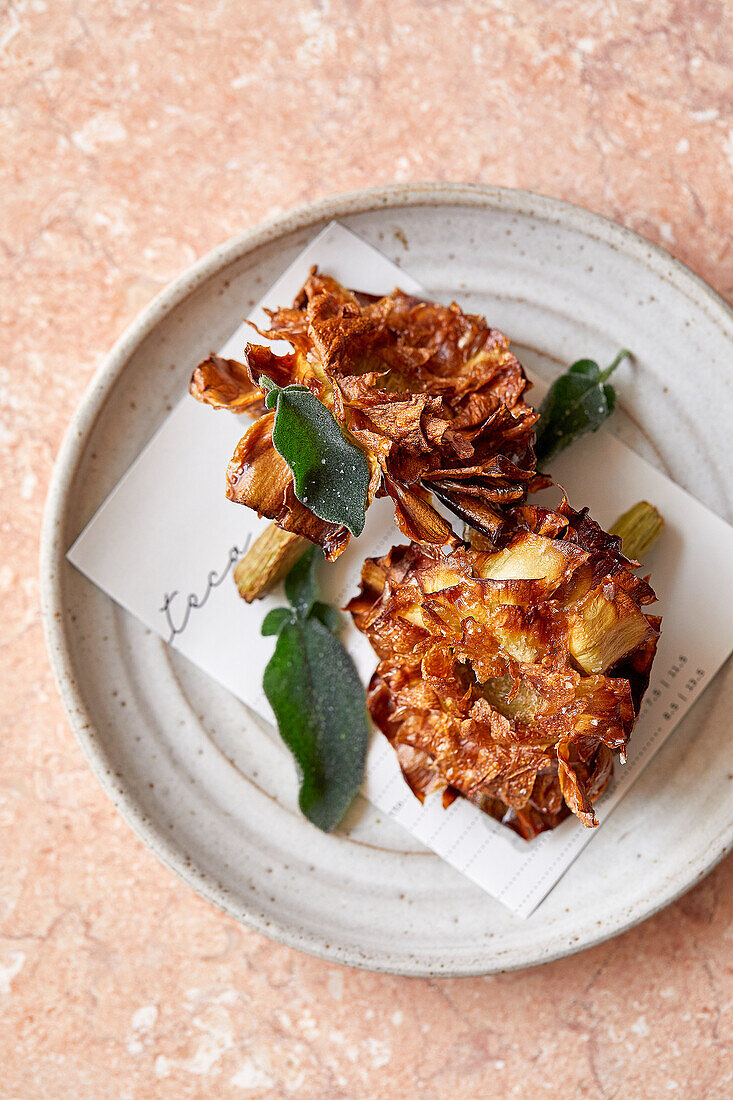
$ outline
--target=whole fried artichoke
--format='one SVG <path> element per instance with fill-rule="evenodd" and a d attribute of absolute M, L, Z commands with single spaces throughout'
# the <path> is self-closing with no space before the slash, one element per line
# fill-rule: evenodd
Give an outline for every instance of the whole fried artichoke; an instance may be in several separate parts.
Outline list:
<path fill-rule="evenodd" d="M 442 790 L 445 805 L 461 794 L 527 839 L 556 826 L 572 811 L 588 828 L 597 824 L 593 803 L 611 778 L 615 753 L 624 757 L 655 654 L 660 620 L 641 609 L 656 598 L 648 583 L 634 574 L 635 565 L 620 554 L 620 539 L 603 531 L 584 511 L 576 513 L 564 499 L 556 511 L 524 505 L 508 514 L 517 531 L 502 551 L 459 548 L 449 556 L 414 544 L 394 547 L 386 556 L 364 562 L 361 593 L 347 607 L 380 658 L 367 695 L 371 717 L 394 746 L 407 782 L 420 800 L 433 790 Z"/>
<path fill-rule="evenodd" d="M 267 346 L 247 345 L 243 363 L 212 356 L 192 374 L 191 394 L 214 407 L 246 412 L 259 417 L 239 442 L 227 473 L 227 496 L 274 520 L 281 527 L 319 544 L 331 561 L 343 551 L 351 536 L 346 528 L 320 519 L 296 498 L 291 470 L 272 445 L 273 412 L 265 412 L 260 379 L 264 374 L 281 387 L 292 384 L 304 385 L 332 411 L 346 436 L 366 453 L 371 473 L 368 500 L 387 494 L 394 500 L 396 522 L 407 538 L 425 545 L 457 547 L 458 541 L 449 523 L 433 506 L 430 491 L 499 546 L 506 527 L 504 508 L 523 502 L 536 471 L 532 443 L 537 415 L 522 399 L 528 383 L 506 337 L 477 316 L 464 314 L 457 305 L 445 306 L 420 300 L 398 291 L 378 299 L 350 292 L 331 278 L 313 271 L 291 307 L 270 312 L 270 327 L 260 335 L 290 341 L 294 352 L 277 356 Z"/>

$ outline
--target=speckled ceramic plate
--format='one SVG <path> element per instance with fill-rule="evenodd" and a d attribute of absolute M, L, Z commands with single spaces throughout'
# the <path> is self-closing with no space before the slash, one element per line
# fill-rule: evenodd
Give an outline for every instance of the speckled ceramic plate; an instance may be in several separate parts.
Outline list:
<path fill-rule="evenodd" d="M 731 844 L 731 765 L 720 758 L 730 740 L 731 674 L 730 661 L 549 897 L 528 921 L 516 918 L 362 801 L 338 836 L 320 835 L 297 814 L 292 769 L 282 769 L 280 753 L 247 709 L 164 645 L 65 562 L 66 550 L 182 392 L 191 369 L 211 347 L 219 345 L 266 288 L 326 221 L 336 216 L 415 275 L 440 300 L 457 299 L 508 333 L 529 367 L 547 373 L 594 346 L 632 346 L 641 369 L 625 374 L 613 430 L 670 476 L 726 518 L 731 515 L 730 470 L 726 468 L 733 411 L 730 391 L 733 320 L 725 304 L 689 271 L 633 233 L 586 211 L 531 194 L 491 188 L 429 186 L 359 192 L 310 206 L 245 233 L 204 258 L 155 299 L 114 347 L 74 417 L 57 462 L 46 510 L 41 566 L 44 615 L 50 654 L 70 721 L 98 780 L 139 836 L 192 887 L 238 920 L 289 945 L 342 963 L 413 975 L 480 974 L 539 963 L 587 947 L 638 922 L 684 891 L 711 868 Z"/>

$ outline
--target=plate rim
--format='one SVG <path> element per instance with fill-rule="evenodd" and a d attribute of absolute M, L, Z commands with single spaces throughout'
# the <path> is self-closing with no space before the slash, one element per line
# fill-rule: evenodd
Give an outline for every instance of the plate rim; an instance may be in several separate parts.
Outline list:
<path fill-rule="evenodd" d="M 326 939 L 259 918 L 255 912 L 232 898 L 204 873 L 185 863 L 177 846 L 146 817 L 133 795 L 120 785 L 103 750 L 77 680 L 66 637 L 62 600 L 62 574 L 67 550 L 61 538 L 69 489 L 90 433 L 108 395 L 135 350 L 165 316 L 218 271 L 280 237 L 326 221 L 380 209 L 452 205 L 543 217 L 603 242 L 637 259 L 692 300 L 733 340 L 733 309 L 700 277 L 653 242 L 603 216 L 566 201 L 524 190 L 477 184 L 446 184 L 438 182 L 357 189 L 307 203 L 264 221 L 218 245 L 186 269 L 153 298 L 119 336 L 93 376 L 68 425 L 54 463 L 43 513 L 39 555 L 41 616 L 50 663 L 65 714 L 85 758 L 106 795 L 144 845 L 194 891 L 230 917 L 275 941 L 327 961 L 377 972 L 426 977 L 477 976 L 536 966 L 592 947 L 639 924 L 675 900 L 708 874 L 733 846 L 733 824 L 708 840 L 705 852 L 692 868 L 689 863 L 667 879 L 657 893 L 630 915 L 626 913 L 580 943 L 561 935 L 548 952 L 540 947 L 517 961 L 480 960 L 440 970 L 416 960 L 398 963 L 386 952 L 366 955 L 353 948 L 326 943 Z"/>

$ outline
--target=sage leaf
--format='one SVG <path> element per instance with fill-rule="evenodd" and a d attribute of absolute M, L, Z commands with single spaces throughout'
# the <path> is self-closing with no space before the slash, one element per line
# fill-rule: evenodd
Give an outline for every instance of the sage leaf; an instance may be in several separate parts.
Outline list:
<path fill-rule="evenodd" d="M 630 351 L 621 350 L 609 367 L 602 371 L 594 360 L 583 359 L 576 362 L 554 382 L 540 407 L 540 417 L 534 449 L 538 460 L 544 462 L 552 458 L 584 434 L 598 429 L 614 410 L 617 397 L 613 388 L 606 380 L 623 359 L 630 357 Z"/>
<path fill-rule="evenodd" d="M 336 609 L 327 603 L 317 602 L 313 604 L 312 615 L 316 618 L 329 630 L 333 633 L 338 633 L 342 624 L 341 617 Z"/>
<path fill-rule="evenodd" d="M 300 781 L 299 803 L 303 814 L 318 828 L 330 832 L 340 821 L 362 783 L 369 733 L 365 691 L 350 656 L 336 635 L 341 620 L 335 608 L 318 600 L 317 569 L 323 556 L 312 546 L 292 568 L 285 581 L 285 590 L 292 607 L 271 609 L 263 621 L 262 634 L 278 634 L 277 644 L 263 676 L 263 689 L 274 711 L 280 735 L 295 759 Z"/>
<path fill-rule="evenodd" d="M 344 525 L 357 537 L 363 530 L 368 497 L 370 469 L 364 452 L 345 437 L 333 414 L 318 398 L 303 386 L 293 385 L 281 388 L 263 374 L 258 382 L 266 392 L 265 405 L 276 410 L 272 439 L 275 449 L 285 459 L 293 474 L 296 497 L 317 516 L 325 521 Z"/>
<path fill-rule="evenodd" d="M 262 623 L 261 632 L 263 636 L 270 636 L 279 634 L 286 621 L 292 619 L 292 612 L 286 608 L 274 608 L 267 613 Z"/>
<path fill-rule="evenodd" d="M 317 578 L 318 567 L 323 558 L 322 554 L 316 555 L 317 546 L 311 545 L 290 570 L 285 579 L 285 593 L 288 600 L 298 615 L 307 617 L 318 597 L 319 592 Z"/>
<path fill-rule="evenodd" d="M 299 805 L 305 816 L 321 830 L 330 831 L 339 823 L 362 783 L 368 736 L 368 724 L 364 690 L 351 660 L 338 639 L 316 618 L 287 622 L 280 632 L 274 653 L 265 671 L 263 683 L 264 691 L 275 713 L 281 737 L 295 757 L 300 777 Z"/>

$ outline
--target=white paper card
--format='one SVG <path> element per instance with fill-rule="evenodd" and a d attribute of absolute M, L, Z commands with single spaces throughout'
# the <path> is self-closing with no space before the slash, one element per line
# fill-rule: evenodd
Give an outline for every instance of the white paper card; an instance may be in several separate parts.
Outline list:
<path fill-rule="evenodd" d="M 260 625 L 269 608 L 283 604 L 280 593 L 244 606 L 230 577 L 233 563 L 268 522 L 223 497 L 224 470 L 249 419 L 210 409 L 185 395 L 70 549 L 68 559 L 116 601 L 254 709 L 272 721 L 272 714 L 262 691 L 262 673 L 272 651 L 271 641 L 260 638 Z M 733 529 L 606 432 L 601 431 L 576 443 L 553 464 L 553 474 L 566 487 L 574 506 L 589 504 L 594 517 L 606 526 L 642 496 L 654 502 L 667 520 L 666 533 L 651 553 L 648 562 L 664 622 L 652 679 L 632 741 L 626 766 L 616 765 L 614 783 L 597 805 L 601 824 L 725 660 L 733 645 L 733 623 L 719 595 L 733 584 Z M 527 843 L 461 798 L 445 811 L 436 795 L 421 806 L 404 783 L 393 750 L 378 732 L 369 751 L 364 791 L 369 800 L 478 885 L 521 916 L 530 914 L 596 833 L 573 819 Z M 335 222 L 320 232 L 267 293 L 250 317 L 263 322 L 262 308 L 290 303 L 314 264 L 359 291 L 384 294 L 398 285 L 408 292 L 422 293 L 418 283 L 366 242 Z M 324 599 L 341 607 L 357 589 L 363 558 L 382 553 L 404 538 L 395 526 L 390 499 L 371 506 L 364 532 L 333 565 L 322 569 Z M 342 637 L 366 683 L 377 661 L 366 639 L 349 623 Z M 236 359 L 253 331 L 242 324 L 220 351 Z"/>

